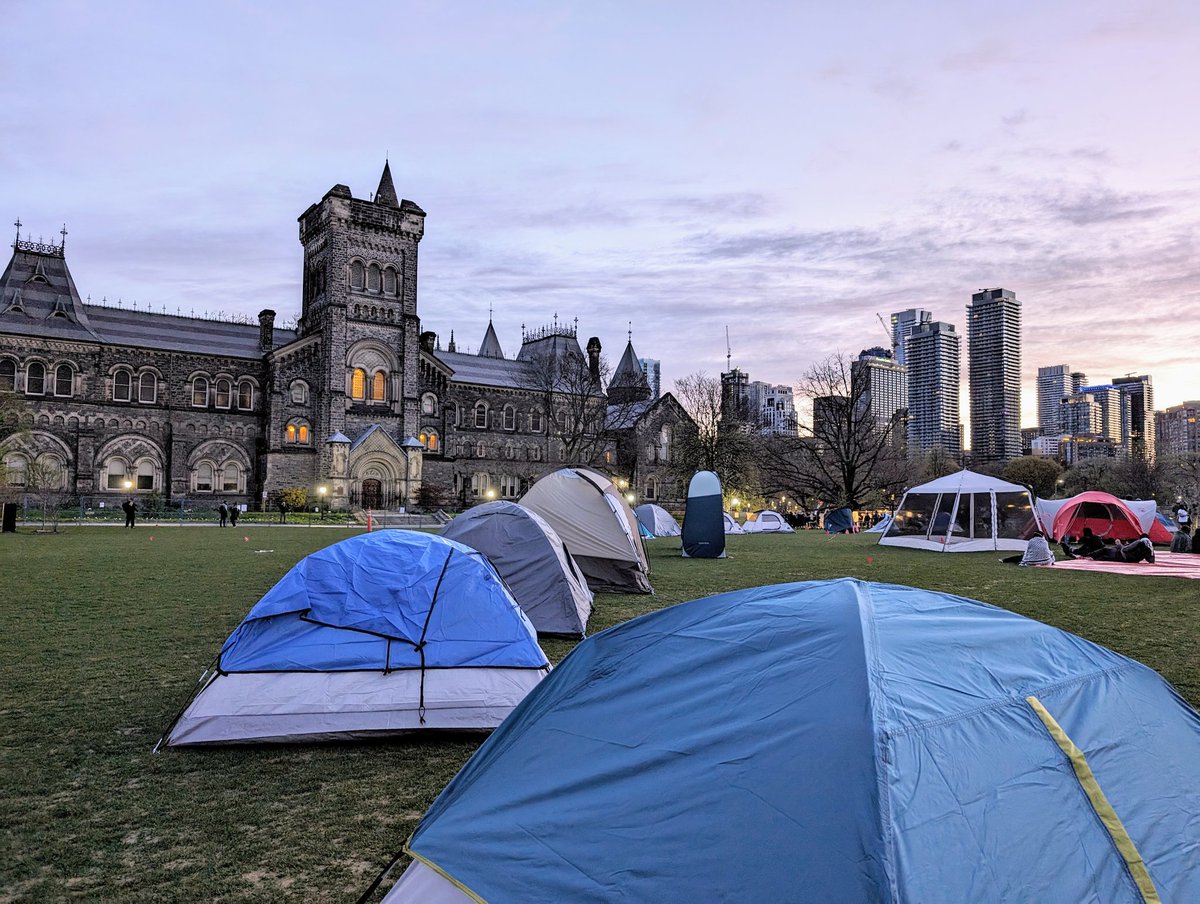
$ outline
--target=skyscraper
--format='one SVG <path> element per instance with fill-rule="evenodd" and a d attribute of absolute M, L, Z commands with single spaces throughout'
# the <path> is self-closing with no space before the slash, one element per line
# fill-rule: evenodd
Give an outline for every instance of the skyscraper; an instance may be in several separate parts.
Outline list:
<path fill-rule="evenodd" d="M 652 391 L 651 399 L 658 399 L 661 394 L 661 365 L 659 359 L 639 358 L 638 361 L 641 368 Z"/>
<path fill-rule="evenodd" d="M 959 409 L 960 349 L 961 338 L 951 323 L 931 321 L 924 323 L 907 338 L 908 443 L 910 454 L 923 455 L 939 447 L 957 458 L 961 452 L 961 429 Z"/>
<path fill-rule="evenodd" d="M 892 333 L 892 346 L 893 358 L 898 364 L 905 365 L 907 361 L 905 341 L 913 332 L 932 321 L 932 313 L 926 310 L 913 308 L 891 314 L 890 318 Z"/>
<path fill-rule="evenodd" d="M 852 365 L 852 381 L 861 381 L 854 391 L 879 424 L 886 426 L 892 423 L 897 413 L 908 408 L 907 370 L 905 366 L 897 363 L 886 349 L 877 347 L 862 351 Z"/>
<path fill-rule="evenodd" d="M 1129 408 L 1128 434 L 1123 439 L 1131 457 L 1150 461 L 1154 459 L 1155 449 L 1155 427 L 1152 379 L 1149 375 L 1132 375 L 1114 379 L 1113 383 L 1128 400 Z"/>
<path fill-rule="evenodd" d="M 1021 306 L 1014 292 L 1000 287 L 975 292 L 967 308 L 972 457 L 978 462 L 1004 461 L 1021 456 L 1020 425 L 1021 359 Z"/>
<path fill-rule="evenodd" d="M 1128 423 L 1129 417 L 1129 399 L 1113 384 L 1099 384 L 1091 386 L 1084 386 L 1079 390 L 1092 396 L 1100 408 L 1100 423 L 1096 433 L 1122 446 L 1127 442 L 1129 431 Z"/>
<path fill-rule="evenodd" d="M 1038 427 L 1041 435 L 1053 435 L 1063 432 L 1060 416 L 1062 401 L 1077 391 L 1069 365 L 1062 364 L 1046 367 L 1039 367 L 1037 381 L 1038 403 Z"/>

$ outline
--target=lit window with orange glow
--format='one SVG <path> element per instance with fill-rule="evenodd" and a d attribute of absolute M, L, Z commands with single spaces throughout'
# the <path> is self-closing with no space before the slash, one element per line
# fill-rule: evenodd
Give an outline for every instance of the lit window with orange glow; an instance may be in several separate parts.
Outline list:
<path fill-rule="evenodd" d="M 384 371 L 377 371 L 374 375 L 372 389 L 372 400 L 381 401 L 386 399 L 385 386 L 386 378 Z"/>
<path fill-rule="evenodd" d="M 366 371 L 360 368 L 355 368 L 352 374 L 351 387 L 351 398 L 357 400 L 363 400 L 366 396 Z"/>

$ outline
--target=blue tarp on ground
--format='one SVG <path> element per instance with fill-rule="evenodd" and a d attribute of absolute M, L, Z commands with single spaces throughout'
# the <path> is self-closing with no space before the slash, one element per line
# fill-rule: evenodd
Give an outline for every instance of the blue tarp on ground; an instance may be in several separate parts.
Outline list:
<path fill-rule="evenodd" d="M 421 668 L 422 656 L 416 645 L 423 639 L 425 668 L 473 666 L 537 667 L 547 664 L 532 627 L 484 556 L 475 550 L 440 536 L 400 530 L 384 530 L 352 537 L 307 556 L 294 566 L 254 607 L 226 642 L 221 654 L 220 668 L 227 672 L 278 671 L 334 671 Z"/>
<path fill-rule="evenodd" d="M 1063 631 L 978 602 L 925 590 L 840 579 L 750 589 L 686 603 L 627 622 L 584 641 L 520 704 L 435 801 L 410 840 L 409 850 L 486 900 L 934 902 L 995 901 L 1141 901 L 1134 879 L 1064 750 L 1030 696 L 1078 747 L 1164 901 L 1200 901 L 1200 717 L 1147 667 Z"/>

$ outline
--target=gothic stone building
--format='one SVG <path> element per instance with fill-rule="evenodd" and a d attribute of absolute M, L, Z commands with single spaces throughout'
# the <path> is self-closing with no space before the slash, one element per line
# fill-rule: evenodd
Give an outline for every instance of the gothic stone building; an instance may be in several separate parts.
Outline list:
<path fill-rule="evenodd" d="M 13 489 L 53 486 L 65 494 L 114 503 L 131 494 L 267 505 L 284 489 L 300 486 L 332 508 L 387 508 L 413 504 L 460 505 L 484 498 L 516 498 L 540 475 L 568 463 L 591 463 L 628 484 L 637 497 L 671 502 L 682 495 L 669 469 L 673 432 L 690 427 L 690 418 L 669 394 L 653 400 L 630 343 L 606 390 L 601 381 L 599 339 L 589 340 L 586 358 L 573 328 L 557 325 L 527 332 L 516 359 L 505 358 L 491 323 L 476 355 L 441 349 L 433 333 L 422 333 L 417 307 L 417 259 L 426 213 L 412 201 L 398 199 L 387 164 L 372 200 L 355 199 L 345 185 L 336 185 L 298 218 L 304 252 L 301 309 L 296 330 L 276 329 L 274 311 L 261 311 L 257 325 L 200 319 L 83 303 L 66 264 L 65 247 L 18 239 L 0 282 L 0 390 L 23 398 L 17 430 L 0 445 L 6 480 Z"/>

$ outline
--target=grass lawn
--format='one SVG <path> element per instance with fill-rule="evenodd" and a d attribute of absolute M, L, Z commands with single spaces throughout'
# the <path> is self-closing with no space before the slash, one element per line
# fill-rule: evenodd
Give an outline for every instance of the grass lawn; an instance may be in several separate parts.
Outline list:
<path fill-rule="evenodd" d="M 236 530 L 140 525 L 135 532 L 113 527 L 68 528 L 56 536 L 28 532 L 0 537 L 0 778 L 0 826 L 0 901 L 62 899 L 218 901 L 354 900 L 402 843 L 434 797 L 476 748 L 483 736 L 343 744 L 177 750 L 153 756 L 151 748 L 225 638 L 259 597 L 303 555 L 350 535 L 352 530 L 251 527 Z M 591 632 L 669 604 L 746 586 L 847 575 L 938 589 L 986 601 L 1064 628 L 1146 663 L 1167 677 L 1194 706 L 1200 704 L 1200 581 L 1005 567 L 994 554 L 941 554 L 878 548 L 872 535 L 832 538 L 806 531 L 795 535 L 733 537 L 726 560 L 682 560 L 677 539 L 649 542 L 656 596 L 598 596 Z M 573 644 L 554 640 L 543 644 L 551 658 L 559 661 Z"/>

